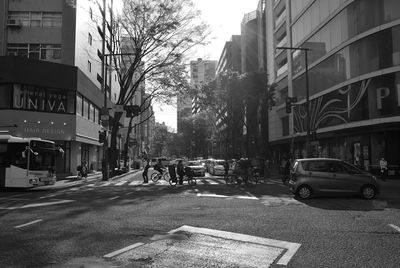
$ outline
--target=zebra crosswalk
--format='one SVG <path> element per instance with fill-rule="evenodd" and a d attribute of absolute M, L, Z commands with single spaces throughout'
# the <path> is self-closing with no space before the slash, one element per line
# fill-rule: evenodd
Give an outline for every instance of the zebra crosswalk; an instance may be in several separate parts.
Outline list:
<path fill-rule="evenodd" d="M 169 182 L 168 182 L 164 180 L 160 180 L 156 182 L 150 181 L 146 184 L 141 181 L 132 181 L 125 180 L 121 181 L 104 181 L 94 182 L 84 185 L 87 187 L 119 187 L 140 186 L 162 185 L 170 186 Z M 196 184 L 199 185 L 222 185 L 226 184 L 224 180 L 223 179 L 207 178 L 198 178 Z M 184 185 L 187 185 L 187 182 L 184 182 Z"/>

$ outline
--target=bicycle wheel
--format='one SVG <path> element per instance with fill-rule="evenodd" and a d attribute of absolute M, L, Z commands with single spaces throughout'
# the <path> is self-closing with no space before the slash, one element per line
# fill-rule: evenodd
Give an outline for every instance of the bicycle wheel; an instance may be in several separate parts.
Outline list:
<path fill-rule="evenodd" d="M 160 177 L 159 173 L 152 173 L 151 178 L 151 179 L 153 182 L 157 182 L 158 181 Z"/>
<path fill-rule="evenodd" d="M 164 173 L 162 176 L 162 177 L 165 181 L 169 182 L 171 178 L 170 179 L 170 175 L 167 171 L 167 173 Z"/>

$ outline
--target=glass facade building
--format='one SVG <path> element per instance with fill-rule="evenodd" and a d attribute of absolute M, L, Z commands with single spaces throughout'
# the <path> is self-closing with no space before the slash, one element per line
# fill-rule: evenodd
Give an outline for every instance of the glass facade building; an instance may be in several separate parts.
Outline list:
<path fill-rule="evenodd" d="M 296 50 L 287 50 L 285 54 L 288 62 L 288 72 L 282 77 L 273 70 L 268 71 L 275 74 L 275 82 L 282 85 L 278 91 L 278 103 L 270 117 L 272 136 L 271 142 L 274 146 L 274 156 L 278 158 L 285 154 L 298 158 L 306 156 L 305 143 L 307 130 L 306 111 L 306 94 L 308 89 L 310 99 L 311 157 L 336 157 L 358 165 L 366 170 L 374 171 L 378 169 L 380 157 L 384 157 L 389 161 L 389 175 L 399 175 L 400 161 L 400 65 L 400 0 L 356 0 L 352 1 L 338 0 L 317 0 L 285 1 L 272 1 L 272 7 L 276 9 L 280 2 L 285 2 L 287 13 L 286 30 L 288 34 L 286 46 L 309 49 L 307 56 L 309 85 L 307 90 L 306 83 L 306 60 L 304 51 Z M 292 114 L 286 114 L 282 99 L 287 96 L 295 96 L 298 100 Z M 273 45 L 278 47 L 278 41 Z"/>

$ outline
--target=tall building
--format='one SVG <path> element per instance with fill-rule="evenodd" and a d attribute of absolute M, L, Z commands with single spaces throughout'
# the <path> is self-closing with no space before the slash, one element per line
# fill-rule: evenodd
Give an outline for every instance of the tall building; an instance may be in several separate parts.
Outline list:
<path fill-rule="evenodd" d="M 86 159 L 92 169 L 101 169 L 102 146 L 98 141 L 98 132 L 102 129 L 100 111 L 104 104 L 104 92 L 101 91 L 103 79 L 101 59 L 103 36 L 110 36 L 108 26 L 101 35 L 103 18 L 97 4 L 93 1 L 81 0 L 4 0 L 0 14 L 0 102 L 0 126 L 3 131 L 9 131 L 16 136 L 27 137 L 33 136 L 54 141 L 66 151 L 64 157 L 56 162 L 58 176 L 76 173 L 76 166 Z M 112 107 L 118 95 L 117 76 L 110 70 L 105 76 L 105 85 L 108 107 Z M 112 0 L 107 0 L 107 7 L 101 7 L 105 12 L 106 20 L 110 22 Z M 105 54 L 110 53 L 106 47 Z"/>
<path fill-rule="evenodd" d="M 397 174 L 400 161 L 400 108 L 400 1 L 386 0 L 356 0 L 352 1 L 338 0 L 305 0 L 299 1 L 277 0 L 268 0 L 266 9 L 267 41 L 268 59 L 276 59 L 268 62 L 268 74 L 278 86 L 279 97 L 277 105 L 270 114 L 270 140 L 274 146 L 274 158 L 278 159 L 281 155 L 293 153 L 295 157 L 306 157 L 306 143 L 307 129 L 311 143 L 310 156 L 339 158 L 358 165 L 366 170 L 376 170 L 379 165 L 379 159 L 384 156 L 389 162 L 389 174 Z M 295 96 L 298 102 L 290 115 L 285 112 L 284 101 L 287 96 Z M 309 49 L 306 56 L 305 51 L 274 49 L 281 46 Z M 307 75 L 309 80 L 309 87 L 305 86 Z M 307 117 L 307 104 L 309 104 L 309 117 Z M 307 91 L 310 97 L 307 103 Z"/>
<path fill-rule="evenodd" d="M 195 61 L 190 61 L 190 82 L 191 86 L 196 87 L 211 81 L 215 78 L 217 61 L 209 60 L 203 60 L 199 58 Z M 199 112 L 201 108 L 196 101 L 196 99 L 192 99 L 187 96 L 178 96 L 177 101 L 177 128 L 178 134 L 180 131 L 182 117 L 183 118 L 190 116 Z"/>
<path fill-rule="evenodd" d="M 199 57 L 197 61 L 191 61 L 190 64 L 191 82 L 191 86 L 196 87 L 200 86 L 209 82 L 210 82 L 215 79 L 216 71 L 217 61 L 209 60 L 203 60 Z M 192 99 L 192 114 L 197 114 L 201 109 L 196 99 Z"/>
<path fill-rule="evenodd" d="M 257 11 L 253 11 L 244 15 L 241 25 L 241 68 L 241 72 L 244 73 L 252 71 L 258 70 L 258 34 L 257 15 Z"/>
<path fill-rule="evenodd" d="M 227 70 L 233 70 L 231 71 L 241 72 L 241 36 L 239 35 L 232 35 L 231 40 L 226 42 L 216 67 L 216 74 L 217 74 L 221 73 Z"/>

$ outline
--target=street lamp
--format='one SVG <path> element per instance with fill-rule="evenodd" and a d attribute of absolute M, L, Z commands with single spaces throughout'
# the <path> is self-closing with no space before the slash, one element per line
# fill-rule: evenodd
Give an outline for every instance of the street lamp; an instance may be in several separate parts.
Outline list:
<path fill-rule="evenodd" d="M 306 85 L 306 125 L 307 129 L 306 142 L 306 147 L 307 157 L 310 157 L 310 108 L 309 89 L 308 68 L 308 51 L 310 51 L 310 49 L 308 48 L 294 47 L 276 47 L 276 49 L 295 50 L 304 51 L 305 53 L 305 65 Z"/>

